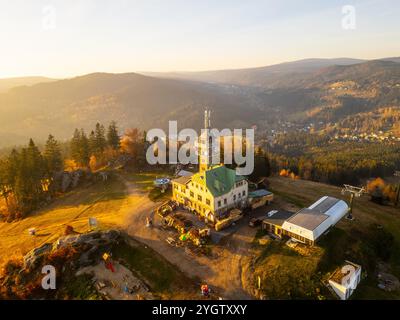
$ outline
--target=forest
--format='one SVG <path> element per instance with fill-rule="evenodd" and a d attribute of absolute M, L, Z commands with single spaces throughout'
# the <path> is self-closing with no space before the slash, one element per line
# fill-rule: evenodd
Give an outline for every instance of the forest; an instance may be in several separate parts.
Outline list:
<path fill-rule="evenodd" d="M 12 149 L 9 154 L 0 158 L 0 198 L 5 202 L 6 212 L 1 214 L 9 220 L 14 220 L 25 216 L 39 207 L 47 203 L 60 193 L 59 178 L 64 172 L 80 170 L 85 174 L 107 167 L 122 154 L 127 155 L 138 162 L 137 156 L 143 154 L 144 133 L 135 128 L 126 130 L 123 136 L 119 135 L 117 124 L 113 120 L 106 129 L 103 124 L 97 123 L 94 129 L 87 135 L 83 129 L 75 129 L 72 137 L 68 142 L 60 143 L 54 136 L 50 134 L 44 146 L 40 149 L 31 138 L 28 145 L 24 147 Z"/>
<path fill-rule="evenodd" d="M 276 140 L 276 144 L 267 147 L 272 172 L 278 173 L 282 170 L 288 170 L 297 176 L 303 179 L 327 183 L 340 186 L 345 183 L 357 185 L 363 184 L 365 180 L 378 177 L 392 177 L 395 171 L 400 169 L 400 143 L 367 142 L 349 141 L 336 141 L 332 139 L 327 135 L 322 135 L 303 133 L 292 133 L 279 136 Z"/>

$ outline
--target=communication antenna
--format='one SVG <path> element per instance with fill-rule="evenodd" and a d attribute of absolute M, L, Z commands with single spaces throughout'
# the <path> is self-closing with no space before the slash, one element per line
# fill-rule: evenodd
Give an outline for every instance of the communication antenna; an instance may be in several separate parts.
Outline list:
<path fill-rule="evenodd" d="M 204 115 L 204 129 L 210 129 L 211 127 L 211 111 L 207 109 L 206 108 Z"/>
<path fill-rule="evenodd" d="M 366 192 L 364 187 L 358 187 L 350 185 L 344 184 L 344 186 L 342 190 L 342 194 L 344 195 L 346 194 L 350 194 L 350 206 L 348 212 L 348 214 L 346 218 L 350 220 L 353 220 L 352 211 L 353 213 L 353 202 L 355 197 L 359 198 L 362 194 Z"/>
<path fill-rule="evenodd" d="M 395 171 L 394 174 L 394 176 L 399 178 L 399 181 L 397 187 L 397 191 L 395 201 L 395 205 L 396 207 L 399 203 L 400 199 L 400 171 Z"/>

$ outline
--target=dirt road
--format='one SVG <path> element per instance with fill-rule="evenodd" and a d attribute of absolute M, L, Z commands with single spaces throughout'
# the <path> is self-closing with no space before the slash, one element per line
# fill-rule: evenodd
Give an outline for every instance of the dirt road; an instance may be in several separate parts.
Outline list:
<path fill-rule="evenodd" d="M 165 242 L 166 236 L 164 231 L 158 229 L 156 224 L 151 228 L 146 228 L 145 223 L 146 217 L 150 216 L 154 218 L 153 209 L 158 205 L 147 198 L 147 192 L 143 191 L 133 183 L 125 180 L 131 208 L 126 216 L 124 225 L 129 235 L 147 245 L 165 257 L 167 260 L 176 265 L 185 273 L 192 277 L 197 277 L 199 281 L 207 283 L 220 296 L 225 299 L 250 299 L 254 298 L 243 288 L 248 286 L 248 274 L 247 272 L 251 254 L 250 247 L 251 242 L 254 237 L 255 230 L 250 228 L 243 221 L 243 226 L 238 231 L 222 240 L 221 244 L 213 248 L 212 257 L 188 255 L 183 248 L 178 248 L 172 247 Z"/>

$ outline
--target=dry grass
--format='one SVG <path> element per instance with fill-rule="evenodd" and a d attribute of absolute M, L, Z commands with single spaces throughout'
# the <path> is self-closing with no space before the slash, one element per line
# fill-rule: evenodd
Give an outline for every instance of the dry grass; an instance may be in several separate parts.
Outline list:
<path fill-rule="evenodd" d="M 382 206 L 370 201 L 368 196 L 367 195 L 355 199 L 354 204 L 353 214 L 356 220 L 352 222 L 343 219 L 339 224 L 339 228 L 346 230 L 353 228 L 359 228 L 363 229 L 373 222 L 383 226 L 395 236 L 397 242 L 400 244 L 400 208 L 396 208 L 392 206 Z M 349 202 L 349 195 L 341 195 L 341 188 L 334 186 L 303 180 L 293 180 L 288 178 L 276 177 L 270 178 L 272 190 L 279 196 L 290 202 L 292 201 L 297 207 L 308 206 L 324 195 L 328 195 Z"/>
<path fill-rule="evenodd" d="M 400 276 L 400 267 L 398 262 L 400 258 L 400 254 L 396 248 L 400 248 L 400 208 L 396 208 L 392 206 L 382 206 L 370 201 L 368 196 L 366 195 L 360 198 L 356 198 L 354 202 L 353 216 L 355 217 L 355 221 L 350 221 L 343 219 L 339 222 L 335 229 L 322 239 L 319 244 L 324 253 L 317 255 L 319 266 L 325 272 L 330 271 L 335 265 L 339 265 L 344 261 L 337 261 L 339 256 L 341 256 L 340 252 L 352 252 L 359 257 L 365 255 L 359 245 L 365 245 L 367 241 L 370 245 L 374 236 L 371 232 L 374 229 L 370 227 L 375 224 L 383 226 L 383 229 L 391 233 L 394 238 L 395 244 L 390 261 L 388 261 L 391 266 L 391 270 L 396 276 Z M 276 202 L 290 202 L 298 208 L 308 206 L 324 195 L 332 196 L 349 202 L 349 195 L 341 195 L 341 188 L 333 186 L 309 181 L 299 180 L 293 180 L 288 178 L 278 177 L 270 177 L 271 189 L 276 195 Z M 377 283 L 374 279 L 374 275 L 370 274 L 367 281 L 363 282 L 361 286 L 362 295 L 357 295 L 357 298 L 399 298 L 400 292 L 386 293 L 376 288 Z M 280 252 L 276 252 L 271 256 L 267 256 L 263 263 L 267 263 L 271 259 L 275 259 L 274 264 L 287 267 L 286 259 L 293 259 L 293 257 L 286 257 Z M 287 277 L 293 275 L 302 269 L 300 260 L 310 260 L 296 257 L 299 263 L 293 270 L 287 270 Z M 360 234 L 364 238 L 357 238 Z M 369 291 L 372 294 L 363 294 Z M 309 270 L 309 266 L 305 269 Z"/>
<path fill-rule="evenodd" d="M 11 223 L 0 222 L 0 260 L 8 260 L 11 255 L 23 255 L 34 247 L 38 246 L 44 243 L 53 241 L 63 234 L 66 225 L 71 225 L 77 232 L 84 232 L 88 231 L 88 217 L 95 217 L 98 219 L 100 228 L 107 228 L 118 224 L 122 220 L 123 212 L 128 208 L 129 204 L 127 197 L 125 195 L 125 187 L 121 182 L 115 179 L 105 184 L 101 183 L 92 186 L 88 188 L 79 188 L 58 199 L 52 204 L 44 209 L 38 210 L 22 220 Z M 37 229 L 37 234 L 34 238 L 28 234 L 28 229 L 33 227 Z"/>

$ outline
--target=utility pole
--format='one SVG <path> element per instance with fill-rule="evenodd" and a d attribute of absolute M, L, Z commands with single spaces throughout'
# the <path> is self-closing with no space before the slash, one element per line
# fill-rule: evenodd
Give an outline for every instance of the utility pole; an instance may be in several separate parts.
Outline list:
<path fill-rule="evenodd" d="M 342 194 L 350 194 L 350 204 L 347 217 L 346 218 L 350 220 L 353 220 L 352 211 L 353 213 L 353 206 L 354 198 L 357 197 L 361 197 L 362 194 L 366 192 L 365 191 L 364 187 L 361 187 L 361 188 L 345 184 L 344 183 L 344 187 L 342 190 Z"/>
<path fill-rule="evenodd" d="M 400 199 L 400 180 L 399 181 L 397 185 L 397 189 L 395 201 L 395 205 L 396 207 L 399 203 Z M 395 171 L 394 174 L 394 176 L 399 178 L 400 179 L 400 172 L 400 171 Z"/>

